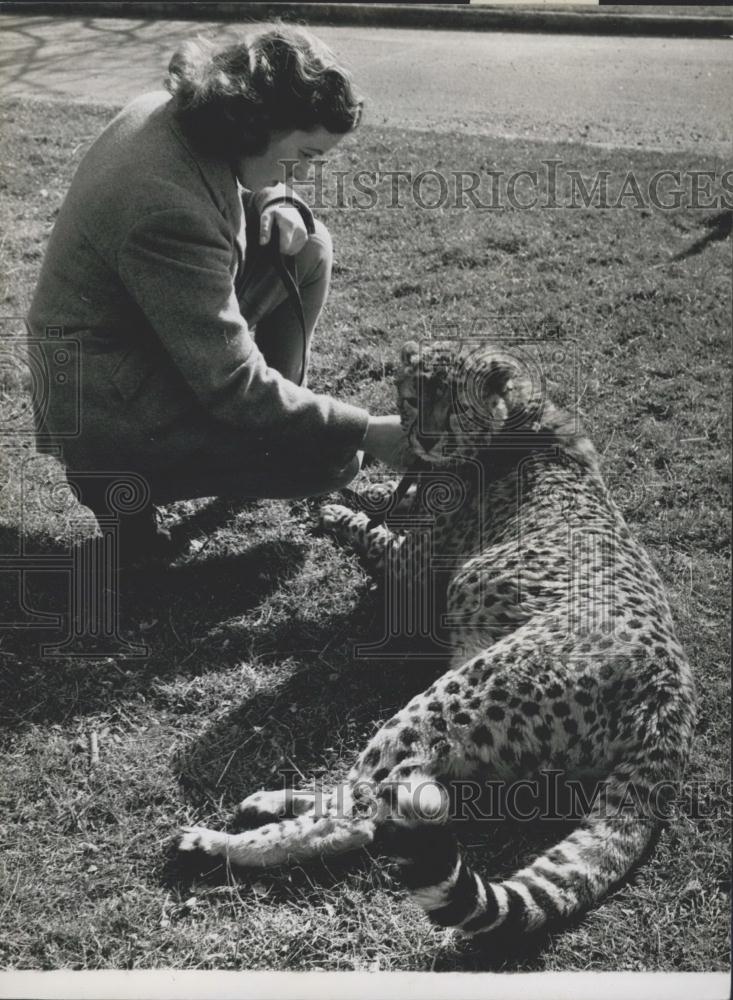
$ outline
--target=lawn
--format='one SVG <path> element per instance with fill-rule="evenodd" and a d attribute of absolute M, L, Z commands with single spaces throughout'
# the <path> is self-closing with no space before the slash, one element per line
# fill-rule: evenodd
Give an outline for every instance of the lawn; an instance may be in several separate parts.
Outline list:
<path fill-rule="evenodd" d="M 120 639 L 148 645 L 148 655 L 134 660 L 110 649 L 84 658 L 40 652 L 66 635 L 67 579 L 63 570 L 27 573 L 21 588 L 16 570 L 0 572 L 3 618 L 0 665 L 3 765 L 0 771 L 0 966 L 7 968 L 154 968 L 334 970 L 722 970 L 728 964 L 729 862 L 729 417 L 730 251 L 717 210 L 633 205 L 610 208 L 421 208 L 407 197 L 403 209 L 389 209 L 386 182 L 373 209 L 330 206 L 319 212 L 333 232 L 337 261 L 331 298 L 319 330 L 311 386 L 382 412 L 392 410 L 392 373 L 401 341 L 449 328 L 456 336 L 512 335 L 560 342 L 577 366 L 560 365 L 548 373 L 556 400 L 577 404 L 634 533 L 646 544 L 668 590 L 678 628 L 697 677 L 701 708 L 688 781 L 696 787 L 697 811 L 679 809 L 634 877 L 582 921 L 549 937 L 543 948 L 518 957 L 487 953 L 432 927 L 402 896 L 390 870 L 365 855 L 282 872 L 194 877 L 171 861 L 170 840 L 181 822 L 227 825 L 234 804 L 253 789 L 276 785 L 283 769 L 325 783 L 340 778 L 374 727 L 435 677 L 434 663 L 354 657 L 354 643 L 376 642 L 381 634 L 381 599 L 354 560 L 312 532 L 313 505 L 304 501 L 246 504 L 229 499 L 182 502 L 166 508 L 167 521 L 189 543 L 173 566 L 129 574 L 120 589 Z M 5 343 L 19 329 L 55 213 L 82 152 L 112 114 L 108 107 L 6 101 L 1 107 L 0 256 Z M 607 169 L 612 185 L 632 170 L 643 190 L 656 170 L 724 170 L 720 160 L 697 153 L 669 155 L 422 133 L 373 126 L 344 141 L 331 169 L 474 171 L 539 169 L 551 157 L 587 176 Z M 60 471 L 52 458 L 34 458 L 27 438 L 13 432 L 26 399 L 23 367 L 6 360 L 0 370 L 0 413 L 9 414 L 1 472 L 0 558 L 18 553 L 21 506 L 27 552 L 63 558 L 77 532 L 93 534 L 92 516 L 52 490 Z M 479 871 L 503 874 L 557 833 L 526 826 L 470 831 L 468 850 Z M 38 628 L 40 612 L 63 614 L 59 624 Z M 27 468 L 23 498 L 18 471 Z M 100 759 L 90 759 L 93 735 Z"/>

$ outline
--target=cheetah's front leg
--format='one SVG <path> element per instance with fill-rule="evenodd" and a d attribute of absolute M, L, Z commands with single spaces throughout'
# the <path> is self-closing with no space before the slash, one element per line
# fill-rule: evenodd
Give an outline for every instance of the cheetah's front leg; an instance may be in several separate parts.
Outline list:
<path fill-rule="evenodd" d="M 393 514 L 402 514 L 413 509 L 416 501 L 416 484 L 412 484 L 403 496 L 399 496 L 400 492 L 401 480 L 393 479 L 371 482 L 359 489 L 353 489 L 347 486 L 339 491 L 344 503 L 355 511 L 362 510 L 369 516 L 382 516 L 387 523 Z"/>
<path fill-rule="evenodd" d="M 341 544 L 354 550 L 365 562 L 372 573 L 383 570 L 389 556 L 397 556 L 404 544 L 405 536 L 396 534 L 383 524 L 368 529 L 369 518 L 362 512 L 356 512 L 342 505 L 331 504 L 322 506 L 319 516 L 319 529 L 333 535 Z"/>

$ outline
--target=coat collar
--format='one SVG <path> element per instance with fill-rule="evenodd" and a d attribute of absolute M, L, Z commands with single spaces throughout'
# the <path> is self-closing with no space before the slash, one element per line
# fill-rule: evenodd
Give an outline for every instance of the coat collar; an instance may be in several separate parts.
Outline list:
<path fill-rule="evenodd" d="M 177 142 L 196 166 L 202 179 L 218 208 L 228 221 L 243 264 L 246 247 L 246 229 L 241 187 L 230 163 L 223 159 L 205 154 L 194 145 L 182 129 L 173 112 L 171 101 L 163 108 L 167 124 Z"/>

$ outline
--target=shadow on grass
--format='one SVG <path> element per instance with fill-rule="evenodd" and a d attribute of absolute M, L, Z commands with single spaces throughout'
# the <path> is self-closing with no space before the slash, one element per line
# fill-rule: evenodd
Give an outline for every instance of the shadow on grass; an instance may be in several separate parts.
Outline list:
<path fill-rule="evenodd" d="M 282 788 L 284 781 L 299 787 L 332 784 L 339 776 L 340 765 L 351 760 L 382 721 L 431 684 L 446 669 L 443 661 L 417 659 L 362 660 L 355 658 L 347 635 L 359 634 L 369 641 L 368 624 L 374 605 L 368 597 L 348 612 L 314 623 L 286 622 L 268 632 L 265 645 L 278 651 L 278 659 L 287 661 L 289 649 L 297 653 L 297 663 L 290 673 L 272 673 L 273 689 L 253 692 L 184 748 L 172 764 L 192 809 L 209 810 L 213 800 L 230 808 L 258 787 Z M 330 646 L 327 660 L 316 652 L 340 635 L 341 642 Z M 313 649 L 301 650 L 304 643 Z M 273 672 L 283 667 L 273 664 Z"/>
<path fill-rule="evenodd" d="M 71 716 L 108 710 L 112 702 L 129 700 L 148 690 L 154 680 L 204 673 L 211 658 L 196 656 L 210 628 L 229 616 L 242 615 L 267 599 L 302 564 L 306 546 L 285 540 L 258 542 L 241 553 L 209 554 L 203 561 L 191 560 L 175 566 L 157 565 L 122 573 L 105 593 L 109 603 L 119 602 L 115 635 L 101 639 L 85 634 L 76 635 L 71 549 L 46 535 L 24 535 L 25 551 L 41 558 L 38 568 L 0 572 L 0 602 L 6 610 L 0 659 L 0 712 L 7 728 L 32 723 L 60 722 Z M 17 552 L 17 531 L 0 527 L 0 554 Z M 210 511 L 182 529 L 188 535 L 210 527 L 217 511 Z M 147 650 L 138 658 L 124 658 L 130 649 Z M 223 652 L 217 651 L 216 669 L 228 660 Z M 95 539 L 83 539 L 82 546 L 94 545 Z"/>
<path fill-rule="evenodd" d="M 353 876 L 372 877 L 372 881 L 379 880 L 379 873 L 373 873 L 374 859 L 367 850 L 351 851 L 338 856 L 287 868 L 248 871 L 234 868 L 225 861 L 214 859 L 200 851 L 179 853 L 174 841 L 166 851 L 160 877 L 162 885 L 178 894 L 180 898 L 230 885 L 244 903 L 248 900 L 272 907 L 305 900 L 314 905 L 323 901 L 325 892 L 345 885 Z"/>

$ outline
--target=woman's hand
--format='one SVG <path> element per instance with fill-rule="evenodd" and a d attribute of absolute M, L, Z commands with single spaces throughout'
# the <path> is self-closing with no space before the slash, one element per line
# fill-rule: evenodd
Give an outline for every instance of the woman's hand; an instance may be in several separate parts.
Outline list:
<path fill-rule="evenodd" d="M 400 424 L 400 418 L 396 414 L 387 416 L 370 416 L 366 434 L 362 444 L 363 450 L 393 469 L 399 471 L 405 471 L 416 458 L 409 446 L 407 438 Z"/>
<path fill-rule="evenodd" d="M 307 229 L 299 212 L 294 206 L 287 204 L 277 204 L 265 209 L 260 218 L 260 245 L 268 245 L 272 234 L 273 222 L 276 221 L 279 235 L 279 249 L 282 254 L 289 255 L 295 255 L 303 249 L 308 238 Z"/>

